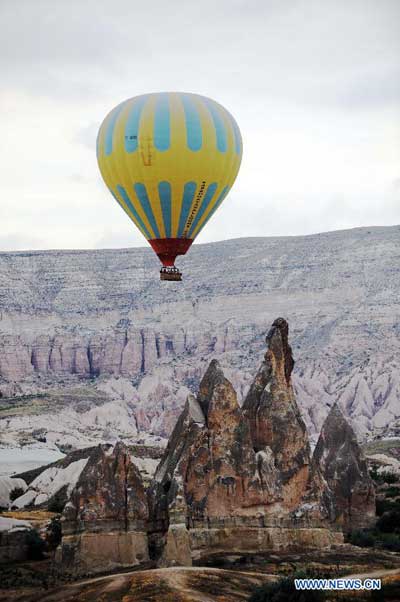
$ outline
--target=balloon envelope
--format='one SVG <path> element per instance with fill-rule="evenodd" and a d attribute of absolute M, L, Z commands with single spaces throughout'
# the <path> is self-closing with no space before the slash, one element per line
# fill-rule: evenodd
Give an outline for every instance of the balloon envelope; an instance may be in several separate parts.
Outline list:
<path fill-rule="evenodd" d="M 177 255 L 184 254 L 227 195 L 235 180 L 240 166 L 242 154 L 242 142 L 239 128 L 231 114 L 219 104 L 208 98 L 195 94 L 171 92 L 141 95 L 127 100 L 117 106 L 106 116 L 99 130 L 97 141 L 97 159 L 102 176 L 111 193 L 151 245 L 165 266 L 173 266 Z"/>

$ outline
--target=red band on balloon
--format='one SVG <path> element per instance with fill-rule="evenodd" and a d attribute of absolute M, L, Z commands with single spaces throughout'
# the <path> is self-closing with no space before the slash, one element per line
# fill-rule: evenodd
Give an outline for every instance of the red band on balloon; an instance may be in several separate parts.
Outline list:
<path fill-rule="evenodd" d="M 177 256 L 186 254 L 193 241 L 192 239 L 176 238 L 167 238 L 163 239 L 153 239 L 148 241 L 159 258 L 164 267 L 173 267 Z"/>

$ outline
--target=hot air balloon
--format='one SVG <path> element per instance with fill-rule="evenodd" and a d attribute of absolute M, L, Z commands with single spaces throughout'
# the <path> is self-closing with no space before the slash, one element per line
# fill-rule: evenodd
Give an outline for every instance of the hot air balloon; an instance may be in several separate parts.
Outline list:
<path fill-rule="evenodd" d="M 112 195 L 148 241 L 162 263 L 161 280 L 181 280 L 181 273 L 174 265 L 176 257 L 187 252 L 193 241 L 225 199 L 236 178 L 240 166 L 242 154 L 242 142 L 239 128 L 231 114 L 218 103 L 208 98 L 196 94 L 171 92 L 140 95 L 120 103 L 105 118 L 99 130 L 97 141 L 97 157 L 101 174 Z"/>

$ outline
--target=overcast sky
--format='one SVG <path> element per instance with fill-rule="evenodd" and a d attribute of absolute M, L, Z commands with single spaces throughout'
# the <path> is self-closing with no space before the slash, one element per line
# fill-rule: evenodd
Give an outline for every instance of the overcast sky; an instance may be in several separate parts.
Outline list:
<path fill-rule="evenodd" d="M 95 153 L 96 132 L 105 114 L 121 100 L 150 91 L 189 91 L 212 97 L 233 113 L 240 127 L 245 145 L 242 166 L 233 191 L 196 241 L 205 242 L 235 237 L 306 234 L 350 227 L 400 224 L 400 0 L 155 0 L 146 3 L 135 0 L 0 0 L 0 122 L 1 134 L 0 157 L 0 250 L 143 246 L 145 241 L 107 191 L 98 171 Z"/>

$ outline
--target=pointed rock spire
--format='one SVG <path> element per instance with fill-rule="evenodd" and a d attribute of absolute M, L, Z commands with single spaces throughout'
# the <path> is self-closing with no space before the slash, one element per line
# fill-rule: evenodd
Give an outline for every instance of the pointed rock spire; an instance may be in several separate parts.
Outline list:
<path fill-rule="evenodd" d="M 55 559 L 60 568 L 77 576 L 110 571 L 123 567 L 138 565 L 148 560 L 148 545 L 147 534 L 148 508 L 146 495 L 141 475 L 132 460 L 128 449 L 121 441 L 114 446 L 101 443 L 90 455 L 62 515 L 62 541 L 56 552 Z"/>
<path fill-rule="evenodd" d="M 312 473 L 319 470 L 331 490 L 334 515 L 332 519 L 341 524 L 345 530 L 349 530 L 367 526 L 374 522 L 375 516 L 375 490 L 372 480 L 369 475 L 367 464 L 361 449 L 358 444 L 354 431 L 343 415 L 337 402 L 331 409 L 323 425 L 312 459 Z"/>
<path fill-rule="evenodd" d="M 288 323 L 282 318 L 277 318 L 266 336 L 267 349 L 263 362 L 249 390 L 242 408 L 249 424 L 254 448 L 257 452 L 271 448 L 275 461 L 275 466 L 280 472 L 284 488 L 283 495 L 287 506 L 292 509 L 299 503 L 307 484 L 310 459 L 310 450 L 306 428 L 295 399 L 291 378 L 294 362 L 291 348 L 288 342 Z"/>
<path fill-rule="evenodd" d="M 82 523 L 87 531 L 106 531 L 116 525 L 127 530 L 138 524 L 142 526 L 148 518 L 148 506 L 143 482 L 140 473 L 131 459 L 129 451 L 122 442 L 117 442 L 115 446 L 107 444 L 100 444 L 90 455 L 86 465 L 82 472 L 63 513 L 64 531 L 72 532 L 80 530 Z"/>
<path fill-rule="evenodd" d="M 166 563 L 178 546 L 187 559 L 187 541 L 186 528 L 221 526 L 239 521 L 259 524 L 267 508 L 274 514 L 281 499 L 280 480 L 270 451 L 266 450 L 258 454 L 254 451 L 248 424 L 238 403 L 235 390 L 224 374 L 218 362 L 213 359 L 200 384 L 197 399 L 190 396 L 172 434 L 168 446 L 157 470 L 149 494 L 150 518 L 155 535 L 154 557 Z M 164 544 L 159 545 L 160 533 L 164 533 Z"/>

